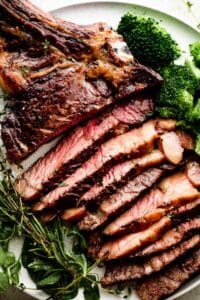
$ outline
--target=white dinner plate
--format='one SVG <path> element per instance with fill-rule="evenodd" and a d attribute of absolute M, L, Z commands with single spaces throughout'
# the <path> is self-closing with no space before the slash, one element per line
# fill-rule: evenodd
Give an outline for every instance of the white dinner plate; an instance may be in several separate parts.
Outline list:
<path fill-rule="evenodd" d="M 200 39 L 200 33 L 185 23 L 173 17 L 159 11 L 143 6 L 131 4 L 131 1 L 128 0 L 120 2 L 110 1 L 88 2 L 72 5 L 69 4 L 62 8 L 56 10 L 51 13 L 61 18 L 80 24 L 87 24 L 101 21 L 106 22 L 115 29 L 117 26 L 121 17 L 125 12 L 130 11 L 134 12 L 136 14 L 144 14 L 154 18 L 162 22 L 162 26 L 167 29 L 185 52 L 180 60 L 182 60 L 188 55 L 189 51 L 188 45 L 193 42 Z M 195 287 L 200 284 L 200 274 L 186 284 L 170 297 L 166 300 L 173 300 L 191 290 Z M 26 168 L 35 160 L 46 152 L 51 147 L 55 144 L 55 141 L 43 146 L 23 163 L 24 167 Z M 31 280 L 26 270 L 23 267 L 20 274 L 20 282 L 23 283 L 27 287 L 32 288 L 36 287 Z M 42 292 L 35 289 L 27 289 L 24 291 L 41 300 L 47 299 L 47 295 Z M 122 299 L 123 296 L 116 295 L 112 295 L 101 290 L 101 300 L 117 300 Z M 20 252 L 22 242 L 19 240 L 14 240 L 11 244 L 11 249 L 13 249 L 16 254 Z M 130 300 L 139 299 L 134 290 Z M 83 296 L 80 290 L 80 292 L 76 299 L 83 300 Z"/>

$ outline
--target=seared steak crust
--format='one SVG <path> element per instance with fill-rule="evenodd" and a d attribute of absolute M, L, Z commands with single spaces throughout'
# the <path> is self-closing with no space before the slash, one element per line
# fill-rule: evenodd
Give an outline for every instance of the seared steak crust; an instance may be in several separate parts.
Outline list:
<path fill-rule="evenodd" d="M 138 284 L 136 288 L 139 295 L 142 300 L 153 300 L 151 299 L 157 300 L 162 299 L 169 295 L 173 293 L 183 284 L 196 274 L 200 272 L 200 251 L 199 247 L 190 254 L 175 264 L 170 266 L 162 272 L 159 273 L 146 278 L 142 283 Z"/>
<path fill-rule="evenodd" d="M 164 234 L 161 239 L 156 241 L 156 242 L 140 251 L 137 255 L 138 256 L 146 256 L 163 251 L 177 244 L 188 236 L 193 232 L 198 232 L 200 229 L 200 218 L 194 218 L 190 220 L 182 223 L 172 229 L 171 229 Z M 200 200 L 199 203 L 200 205 Z"/>
<path fill-rule="evenodd" d="M 93 230 L 101 226 L 114 214 L 125 207 L 129 204 L 135 201 L 138 196 L 147 189 L 151 187 L 164 173 L 163 169 L 155 168 L 151 168 L 137 176 L 126 185 L 101 203 L 99 209 L 96 214 L 94 213 L 87 214 L 79 224 L 79 228 L 82 230 Z"/>
<path fill-rule="evenodd" d="M 104 276 L 101 280 L 101 284 L 106 287 L 128 281 L 139 279 L 145 276 L 159 271 L 168 265 L 175 260 L 183 255 L 188 251 L 194 248 L 198 245 L 200 245 L 200 235 L 198 234 L 187 240 L 182 242 L 175 247 L 155 256 L 151 257 L 147 259 L 142 263 L 126 263 L 126 262 L 113 266 L 107 267 L 106 272 Z"/>
<path fill-rule="evenodd" d="M 114 260 L 122 257 L 126 257 L 130 255 L 134 257 L 134 254 L 143 249 L 147 246 L 161 238 L 164 233 L 176 224 L 182 220 L 193 215 L 198 212 L 199 205 L 200 203 L 200 199 L 197 199 L 190 202 L 172 210 L 169 215 L 168 213 L 158 221 L 148 227 L 147 229 L 137 232 L 130 233 L 118 238 L 111 239 L 104 244 L 101 249 L 98 256 L 102 259 L 109 260 Z"/>
<path fill-rule="evenodd" d="M 20 0 L 9 1 L 0 0 L 0 22 L 2 31 L 25 43 L 26 47 L 13 52 L 12 47 L 8 47 L 8 42 L 4 41 L 0 53 L 1 57 L 0 70 L 0 81 L 4 90 L 13 95 L 11 101 L 15 103 L 11 113 L 5 117 L 2 126 L 2 137 L 4 141 L 9 159 L 13 161 L 22 160 L 40 146 L 83 120 L 87 119 L 118 99 L 126 98 L 145 89 L 162 84 L 162 78 L 152 70 L 135 62 L 122 37 L 112 30 L 104 22 L 88 26 L 80 26 L 54 18 L 31 5 L 28 1 Z M 45 50 L 37 55 L 37 67 L 33 64 L 32 44 L 38 45 L 41 40 L 50 58 L 42 64 L 39 64 L 40 58 L 44 56 Z"/>

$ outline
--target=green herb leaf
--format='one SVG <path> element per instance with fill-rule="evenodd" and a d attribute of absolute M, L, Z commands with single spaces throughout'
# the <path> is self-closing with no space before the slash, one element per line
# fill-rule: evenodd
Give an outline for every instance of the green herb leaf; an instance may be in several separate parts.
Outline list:
<path fill-rule="evenodd" d="M 15 255 L 14 257 L 13 253 L 3 250 L 3 248 L 0 248 L 0 265 L 5 268 L 7 268 L 15 263 Z"/>
<path fill-rule="evenodd" d="M 5 273 L 0 272 L 0 293 L 1 293 L 7 290 L 9 286 L 9 280 L 7 274 Z"/>
<path fill-rule="evenodd" d="M 50 43 L 46 38 L 43 44 L 43 47 L 46 51 L 49 47 Z"/>
<path fill-rule="evenodd" d="M 15 286 L 19 284 L 19 272 L 21 268 L 21 263 L 18 261 L 16 261 L 14 265 L 10 268 L 10 273 L 12 284 L 12 285 L 16 285 Z"/>
<path fill-rule="evenodd" d="M 99 290 L 98 285 L 96 281 L 96 277 L 94 275 L 90 275 L 89 277 L 88 275 L 88 279 L 86 279 L 83 286 L 84 286 L 84 294 L 85 300 L 99 300 L 100 298 Z"/>
<path fill-rule="evenodd" d="M 53 285 L 57 283 L 61 278 L 61 273 L 55 272 L 57 273 L 53 273 L 47 277 L 38 282 L 37 281 L 37 286 L 40 287 L 44 287 L 49 285 Z"/>
<path fill-rule="evenodd" d="M 25 66 L 21 66 L 21 69 L 23 76 L 28 76 L 30 73 L 31 69 L 29 67 Z"/>

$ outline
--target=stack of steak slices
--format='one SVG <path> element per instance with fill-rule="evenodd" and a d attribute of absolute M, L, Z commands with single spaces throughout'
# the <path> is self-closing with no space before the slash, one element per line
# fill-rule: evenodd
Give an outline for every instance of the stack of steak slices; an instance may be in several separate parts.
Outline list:
<path fill-rule="evenodd" d="M 193 144 L 192 139 L 188 134 L 176 130 L 174 119 L 155 119 L 145 120 L 152 108 L 152 100 L 143 94 L 143 98 L 121 104 L 76 128 L 69 134 L 53 149 L 38 161 L 16 180 L 15 187 L 25 201 L 29 201 L 33 209 L 46 223 L 58 215 L 65 221 L 78 223 L 80 230 L 88 232 L 88 253 L 95 259 L 106 261 L 106 271 L 101 283 L 106 287 L 127 282 L 138 281 L 140 285 L 148 277 L 155 273 L 162 278 L 164 269 L 170 271 L 175 261 L 186 261 L 191 254 L 195 254 L 200 244 L 200 220 L 198 216 L 200 209 L 199 187 L 200 183 L 200 166 L 193 153 Z M 101 125 L 111 118 L 117 120 L 112 130 Z M 199 271 L 196 268 L 184 275 L 184 282 Z M 143 112 L 139 112 L 139 103 L 143 103 Z M 169 291 L 174 293 L 178 285 Z M 84 128 L 90 128 L 85 133 Z M 140 295 L 142 290 L 137 289 Z M 124 111 L 121 115 L 117 113 Z"/>
<path fill-rule="evenodd" d="M 102 23 L 86 26 L 77 25 L 57 19 L 39 10 L 24 0 L 0 0 L 0 85 L 10 96 L 11 111 L 4 119 L 2 125 L 2 135 L 9 160 L 16 162 L 24 159 L 41 145 L 65 131 L 65 135 L 54 148 L 38 160 L 26 171 L 15 180 L 15 188 L 24 201 L 28 202 L 33 210 L 44 222 L 48 222 L 58 216 L 66 222 L 76 222 L 81 230 L 88 233 L 88 254 L 106 262 L 106 272 L 100 283 L 106 287 L 127 282 L 138 282 L 138 292 L 142 299 L 159 299 L 174 292 L 178 287 L 199 271 L 200 220 L 198 216 L 200 209 L 199 189 L 200 185 L 200 166 L 197 158 L 193 153 L 193 140 L 187 133 L 177 130 L 175 120 L 151 118 L 153 111 L 154 90 L 162 83 L 162 79 L 157 73 L 134 60 L 121 36 Z M 180 277 L 179 284 L 173 284 L 168 290 L 167 275 L 173 280 L 177 271 Z M 163 285 L 158 294 L 153 287 L 151 276 Z M 186 267 L 192 262 L 193 268 Z"/>

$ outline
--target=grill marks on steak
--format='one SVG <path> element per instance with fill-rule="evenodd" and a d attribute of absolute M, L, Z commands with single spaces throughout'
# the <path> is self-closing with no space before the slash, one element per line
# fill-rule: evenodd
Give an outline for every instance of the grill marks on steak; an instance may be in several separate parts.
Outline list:
<path fill-rule="evenodd" d="M 106 83 L 99 78 L 92 82 L 86 79 L 82 68 L 72 67 L 71 68 L 55 71 L 43 78 L 42 81 L 35 82 L 33 87 L 34 91 L 27 90 L 27 95 L 22 96 L 25 99 L 15 103 L 12 109 L 13 112 L 4 117 L 2 124 L 2 137 L 7 150 L 7 155 L 10 160 L 20 160 L 34 151 L 41 145 L 65 131 L 69 128 L 75 125 L 86 118 L 101 110 L 113 102 L 110 91 Z M 21 99 L 21 94 L 18 98 Z"/>
<path fill-rule="evenodd" d="M 127 184 L 101 203 L 97 213 L 88 213 L 80 222 L 78 227 L 82 230 L 92 230 L 97 228 L 102 225 L 114 214 L 125 207 L 132 202 L 134 202 L 139 195 L 147 189 L 151 187 L 164 173 L 163 169 L 157 168 L 151 168 L 136 177 L 127 183 Z"/>
<path fill-rule="evenodd" d="M 190 182 L 184 172 L 180 172 L 166 178 L 162 180 L 158 187 L 162 188 L 160 189 L 157 188 L 152 190 L 146 195 L 142 198 L 137 201 L 129 210 L 124 213 L 105 228 L 104 233 L 108 235 L 118 234 L 123 232 L 127 230 L 133 230 L 142 227 L 148 226 L 152 223 L 158 220 L 167 213 L 165 208 L 171 208 L 185 202 L 190 201 L 199 196 L 199 192 Z"/>
<path fill-rule="evenodd" d="M 199 205 L 199 198 L 195 200 L 181 206 L 172 210 L 170 213 L 163 217 L 158 221 L 151 225 L 146 229 L 142 231 L 135 233 L 135 232 L 127 234 L 123 236 L 109 241 L 104 244 L 101 249 L 98 256 L 102 259 L 109 260 L 117 259 L 123 257 L 136 253 L 140 250 L 154 242 L 159 239 L 162 235 L 164 233 L 174 225 L 178 220 L 183 219 L 194 213 L 194 211 L 198 211 Z"/>
<path fill-rule="evenodd" d="M 190 250 L 195 248 L 198 245 L 200 245 L 200 235 L 197 234 L 187 240 L 182 242 L 175 247 L 152 257 L 148 258 L 142 263 L 125 263 L 108 267 L 104 276 L 101 280 L 102 287 L 108 287 L 112 285 L 119 284 L 123 282 L 139 279 L 145 276 L 161 270 L 178 258 L 185 254 Z"/>
<path fill-rule="evenodd" d="M 113 234 L 117 234 L 125 232 L 128 230 L 138 230 L 138 228 L 146 227 L 151 223 L 147 222 L 150 221 L 144 217 L 154 211 L 158 206 L 158 205 L 162 203 L 163 193 L 158 189 L 153 189 L 146 195 L 145 195 L 140 199 L 131 208 L 121 215 L 115 220 L 108 225 L 104 230 L 104 234 L 112 236 Z M 160 214 L 158 219 L 156 215 L 153 219 L 155 222 L 160 218 Z"/>
<path fill-rule="evenodd" d="M 118 259 L 126 256 L 137 251 L 143 247 L 157 240 L 163 233 L 163 232 L 171 226 L 171 220 L 169 217 L 165 216 L 155 223 L 148 228 L 140 232 L 135 233 L 131 233 L 117 239 L 106 242 L 102 247 L 99 253 L 99 257 L 100 259 L 109 260 Z"/>
<path fill-rule="evenodd" d="M 144 279 L 142 283 L 138 284 L 136 288 L 139 295 L 142 300 L 153 300 L 151 299 L 157 300 L 162 299 L 169 295 L 173 293 L 182 285 L 191 278 L 191 277 L 200 272 L 200 249 L 197 248 L 190 254 L 179 261 L 175 264 L 170 266 L 162 272 L 156 274 L 151 276 Z"/>
<path fill-rule="evenodd" d="M 116 165 L 109 170 L 102 178 L 101 182 L 98 182 L 93 186 L 80 198 L 80 202 L 86 203 L 92 201 L 96 201 L 99 199 L 105 199 L 111 192 L 113 187 L 115 191 L 115 184 L 122 181 L 126 182 L 126 179 L 127 175 L 134 172 L 136 174 L 140 173 L 144 169 L 161 163 L 165 160 L 165 156 L 161 151 L 157 150 L 153 150 L 153 151 L 141 157 L 126 161 Z"/>
<path fill-rule="evenodd" d="M 87 158 L 96 151 L 99 145 L 109 137 L 110 137 L 120 134 L 122 130 L 127 131 L 132 126 L 142 123 L 152 111 L 153 107 L 153 102 L 150 96 L 140 96 L 124 104 L 118 105 L 109 111 L 91 120 L 85 125 L 75 128 L 72 133 L 69 134 L 42 158 L 41 158 L 15 182 L 15 187 L 18 193 L 26 200 L 30 200 L 39 196 L 43 191 L 46 186 L 55 187 L 54 183 L 58 183 L 64 176 L 66 177 L 73 173 Z"/>
<path fill-rule="evenodd" d="M 62 186 L 58 187 L 43 197 L 41 199 L 33 208 L 36 211 L 40 211 L 44 209 L 55 205 L 60 199 L 64 199 L 64 197 L 67 202 L 66 197 L 70 197 L 71 195 L 76 193 L 75 189 L 80 189 L 80 183 L 89 178 L 93 176 L 103 168 L 109 163 L 121 157 L 126 157 L 129 155 L 135 155 L 147 152 L 150 148 L 151 149 L 154 142 L 165 129 L 173 130 L 175 126 L 175 122 L 171 120 L 166 121 L 161 119 L 155 119 L 145 123 L 139 128 L 128 131 L 130 132 L 125 133 L 113 138 L 106 142 L 101 145 L 94 155 L 90 157 L 87 161 L 70 176 L 62 182 Z"/>
<path fill-rule="evenodd" d="M 158 240 L 151 245 L 150 245 L 142 250 L 138 253 L 137 252 L 137 256 L 146 256 L 154 254 L 165 250 L 177 244 L 184 239 L 193 232 L 199 231 L 200 229 L 200 218 L 197 217 L 190 220 L 182 223 L 176 227 L 172 229 L 171 229 L 164 234 L 161 239 Z M 200 205 L 200 199 L 199 201 L 198 199 L 199 203 Z"/>
<path fill-rule="evenodd" d="M 109 28 L 106 24 L 100 23 L 89 26 L 81 26 L 59 20 L 33 7 L 29 2 L 16 0 L 12 1 L 0 0 L 1 11 L 0 16 L 0 23 L 3 22 L 2 30 L 8 34 L 15 35 L 17 39 L 24 39 L 29 53 L 36 39 L 47 40 L 55 47 L 50 46 L 48 50 L 50 63 L 38 64 L 35 71 L 32 62 L 32 58 L 25 60 L 16 58 L 12 51 L 2 48 L 0 70 L 0 80 L 4 89 L 9 93 L 13 94 L 12 100 L 13 104 L 12 112 L 5 117 L 2 124 L 2 135 L 7 151 L 7 155 L 11 161 L 22 160 L 43 144 L 80 122 L 92 116 L 120 98 L 126 98 L 147 88 L 157 86 L 162 83 L 161 77 L 152 70 L 135 62 L 121 36 Z M 30 72 L 23 73 L 23 69 L 30 66 Z M 20 55 L 24 57 L 24 49 L 19 49 Z M 27 39 L 27 34 L 31 37 Z"/>

